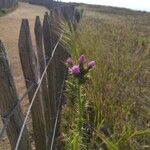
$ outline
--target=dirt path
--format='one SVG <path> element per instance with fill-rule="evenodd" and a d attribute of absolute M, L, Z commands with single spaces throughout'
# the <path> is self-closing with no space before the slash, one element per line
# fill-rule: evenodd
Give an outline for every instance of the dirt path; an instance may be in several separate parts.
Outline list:
<path fill-rule="evenodd" d="M 5 16 L 0 18 L 0 38 L 3 42 L 8 52 L 8 56 L 12 67 L 13 73 L 17 82 L 17 88 L 19 91 L 21 87 L 22 86 L 18 84 L 22 84 L 20 81 L 21 76 L 20 75 L 21 71 L 18 53 L 18 40 L 21 23 L 22 18 L 28 18 L 32 35 L 32 39 L 34 39 L 34 24 L 35 18 L 37 15 L 41 17 L 42 20 L 44 15 L 44 14 L 47 9 L 43 7 L 39 6 L 37 6 L 25 3 L 19 3 L 19 7 L 13 12 Z M 20 94 L 20 91 L 19 92 Z"/>
<path fill-rule="evenodd" d="M 19 7 L 14 11 L 6 16 L 0 17 L 0 41 L 1 39 L 5 46 L 5 47 L 7 50 L 8 55 L 12 71 L 13 71 L 14 79 L 15 79 L 18 92 L 18 93 L 20 97 L 25 90 L 26 90 L 25 87 L 23 80 L 23 76 L 22 74 L 19 56 L 18 51 L 18 40 L 21 23 L 22 18 L 28 18 L 29 20 L 30 27 L 32 36 L 32 39 L 34 39 L 34 28 L 35 18 L 36 16 L 40 16 L 41 20 L 43 20 L 44 14 L 47 9 L 43 7 L 39 6 L 37 6 L 25 3 L 19 3 Z M 2 143 L 0 140 L 0 149 L 7 150 L 9 149 L 9 145 L 7 148 L 8 142 L 9 141 L 5 140 Z M 2 125 L 0 120 L 0 129 Z M 34 43 L 33 41 L 33 47 L 35 44 Z M 26 103 L 25 101 L 24 105 Z"/>

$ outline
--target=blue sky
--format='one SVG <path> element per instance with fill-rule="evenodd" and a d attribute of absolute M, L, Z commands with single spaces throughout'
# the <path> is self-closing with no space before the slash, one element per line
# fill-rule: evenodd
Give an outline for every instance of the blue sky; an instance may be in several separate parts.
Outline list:
<path fill-rule="evenodd" d="M 70 2 L 79 2 L 91 4 L 96 4 L 103 5 L 114 6 L 128 8 L 138 10 L 143 10 L 150 11 L 150 0 L 63 0 L 61 1 Z"/>

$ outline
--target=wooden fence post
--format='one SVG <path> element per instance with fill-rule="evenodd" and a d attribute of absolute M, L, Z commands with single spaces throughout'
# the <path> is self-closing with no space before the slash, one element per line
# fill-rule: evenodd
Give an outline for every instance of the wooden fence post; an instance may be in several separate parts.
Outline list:
<path fill-rule="evenodd" d="M 52 122 L 52 126 L 51 128 L 52 130 L 54 123 L 54 121 L 56 113 L 56 99 L 55 82 L 55 71 L 54 60 L 53 58 L 47 70 L 48 84 L 49 93 L 51 109 L 51 118 L 53 118 Z M 52 45 L 52 39 L 51 30 L 50 19 L 48 15 L 48 13 L 46 13 L 44 17 L 43 28 L 44 45 L 45 51 L 45 56 L 48 61 L 51 56 L 53 48 Z M 52 136 L 52 131 L 51 129 L 51 134 L 50 136 Z"/>
<path fill-rule="evenodd" d="M 50 97 L 51 105 L 52 114 L 52 118 L 54 118 L 53 122 L 52 123 L 52 129 L 54 128 L 54 125 L 57 112 L 58 108 L 58 103 L 57 99 L 58 95 L 57 90 L 58 85 L 57 82 L 57 71 L 56 60 L 59 59 L 58 54 L 57 56 L 58 50 L 58 46 L 57 48 L 54 55 L 50 65 L 47 71 L 48 79 L 48 84 Z M 54 31 L 53 25 L 52 18 L 46 13 L 44 17 L 43 28 L 44 39 L 45 53 L 47 58 L 50 57 L 53 50 L 55 46 L 58 41 L 57 42 L 54 40 L 55 36 L 53 33 Z M 50 132 L 52 132 L 52 133 L 49 138 L 49 144 L 51 144 L 53 132 L 53 130 Z M 55 143 L 53 148 L 56 149 L 56 145 Z M 61 85 L 58 86 L 61 87 Z"/>
<path fill-rule="evenodd" d="M 57 50 L 55 54 L 54 60 L 55 64 L 55 70 L 56 74 L 55 79 L 56 77 L 56 84 L 55 82 L 56 88 L 56 103 L 57 109 L 60 109 L 60 113 L 61 113 L 61 108 L 64 101 L 64 97 L 63 93 L 62 93 L 65 87 L 65 83 L 64 83 L 67 76 L 67 67 L 65 66 L 65 62 L 68 57 L 70 57 L 69 53 L 66 50 L 66 49 L 63 44 L 62 39 L 58 45 Z M 60 22 L 60 18 L 55 12 L 51 14 L 52 22 L 52 34 L 54 46 L 56 44 L 62 34 L 63 34 L 61 29 Z M 62 145 L 61 145 L 59 140 L 58 140 L 61 135 L 60 128 L 60 124 L 61 120 L 60 115 L 59 113 L 59 116 L 58 120 L 57 129 L 55 135 L 55 145 L 58 150 L 60 150 L 62 149 Z M 63 95 L 60 97 L 61 93 Z"/>
<path fill-rule="evenodd" d="M 50 97 L 52 103 L 52 107 L 56 108 L 52 110 L 53 112 L 53 116 L 55 117 L 58 111 L 58 109 L 60 109 L 63 96 L 62 96 L 60 100 L 60 94 L 62 94 L 61 88 L 63 88 L 62 85 L 65 78 L 66 71 L 67 71 L 65 66 L 64 63 L 67 58 L 69 55 L 65 50 L 61 43 L 59 43 L 56 50 L 51 63 L 47 71 L 48 77 L 48 82 Z M 57 24 L 58 18 L 55 18 L 56 20 L 51 16 L 50 18 L 46 12 L 44 19 L 43 27 L 44 39 L 45 53 L 47 57 L 51 54 L 56 44 L 60 38 L 61 34 L 59 30 L 59 25 Z M 57 129 L 55 136 L 55 139 L 60 135 L 58 131 L 59 126 L 58 124 Z M 54 147 L 52 148 L 56 149 L 56 142 L 54 139 Z M 51 142 L 51 137 L 49 143 Z"/>
<path fill-rule="evenodd" d="M 38 78 L 39 74 L 37 67 L 37 63 L 36 56 L 33 50 L 32 44 L 31 37 L 28 20 L 27 19 L 23 19 L 22 22 L 19 39 L 19 51 L 22 67 L 26 83 L 27 88 L 29 88 L 33 83 L 35 84 L 35 88 L 29 92 L 28 97 L 29 95 L 29 100 L 31 101 L 37 86 L 37 84 L 39 77 Z M 46 141 L 45 126 L 45 122 L 43 113 L 42 98 L 42 96 L 40 92 L 40 90 L 37 95 L 31 110 L 33 126 L 34 135 L 36 150 L 45 150 L 46 148 Z"/>
<path fill-rule="evenodd" d="M 62 40 L 58 43 L 57 49 L 55 53 L 54 60 L 55 64 L 55 68 L 56 76 L 55 75 L 56 81 L 56 93 L 61 93 L 60 92 L 62 83 L 63 83 L 64 77 L 64 73 L 66 73 L 67 69 L 65 65 L 65 62 L 68 57 L 70 57 L 70 54 L 67 52 L 65 47 L 62 41 Z M 57 13 L 54 13 L 56 12 L 51 13 L 52 31 L 52 38 L 53 48 L 59 39 L 61 35 L 63 36 L 62 30 L 60 24 L 60 18 L 61 20 L 60 16 L 59 17 Z M 59 94 L 57 94 L 57 107 L 58 105 Z"/>
<path fill-rule="evenodd" d="M 36 17 L 35 26 L 35 35 L 37 50 L 38 59 L 39 65 L 40 75 L 41 77 L 43 73 L 46 66 L 46 61 L 44 49 L 43 40 L 43 34 L 41 22 L 39 16 Z M 48 89 L 47 74 L 45 74 L 45 78 L 44 76 L 42 84 L 41 87 L 41 89 L 43 97 L 44 114 L 45 118 L 46 129 L 47 143 L 48 141 L 48 137 L 51 131 L 51 126 L 52 128 L 51 121 L 51 106 L 49 94 Z"/>
<path fill-rule="evenodd" d="M 8 61 L 5 51 L 5 49 L 1 41 L 0 42 L 0 85 L 1 83 L 0 88 L 0 112 L 3 117 L 5 117 L 1 119 L 7 119 L 7 117 L 9 117 L 8 119 L 7 134 L 11 145 L 11 149 L 14 150 L 16 145 L 17 140 L 19 135 L 19 132 L 22 126 L 23 122 L 23 113 L 21 109 L 20 105 L 18 102 L 18 98 L 14 81 L 12 75 L 10 67 Z M 27 129 L 25 127 L 23 134 L 23 136 L 20 142 L 19 149 L 20 150 L 30 150 L 31 148 L 28 137 L 27 133 Z M 15 111 L 14 109 L 15 106 Z M 13 109 L 13 114 L 12 112 Z"/>

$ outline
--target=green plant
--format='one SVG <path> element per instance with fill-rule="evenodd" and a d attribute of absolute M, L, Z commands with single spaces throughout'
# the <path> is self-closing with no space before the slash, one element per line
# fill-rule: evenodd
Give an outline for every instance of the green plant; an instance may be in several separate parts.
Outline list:
<path fill-rule="evenodd" d="M 89 78 L 89 72 L 95 67 L 96 63 L 95 61 L 90 61 L 86 67 L 85 66 L 86 59 L 84 55 L 81 55 L 79 59 L 79 63 L 78 65 L 74 65 L 73 60 L 70 58 L 67 59 L 66 64 L 68 67 L 69 72 L 71 75 L 68 81 L 66 81 L 67 85 L 67 93 L 69 100 L 68 98 L 68 103 L 67 105 L 72 108 L 71 117 L 71 118 L 67 115 L 66 117 L 64 114 L 65 119 L 69 121 L 70 121 L 69 129 L 64 123 L 64 129 L 66 128 L 68 129 L 63 132 L 66 134 L 67 138 L 65 137 L 67 142 L 65 144 L 66 149 L 74 150 L 86 148 L 86 144 L 85 143 L 88 135 L 86 135 L 86 131 L 84 131 L 84 128 L 86 120 L 84 119 L 86 119 L 85 115 L 88 103 L 87 105 L 87 103 L 86 96 L 84 90 L 84 86 L 86 82 Z"/>

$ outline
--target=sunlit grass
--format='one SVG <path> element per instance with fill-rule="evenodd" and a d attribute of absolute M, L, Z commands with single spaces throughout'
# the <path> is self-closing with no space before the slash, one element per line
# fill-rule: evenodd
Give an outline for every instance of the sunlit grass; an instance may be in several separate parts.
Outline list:
<path fill-rule="evenodd" d="M 73 58 L 77 59 L 80 54 L 85 54 L 89 60 L 96 60 L 97 64 L 96 71 L 91 73 L 91 79 L 87 85 L 85 90 L 87 99 L 90 105 L 91 111 L 86 114 L 87 122 L 92 125 L 93 129 L 92 137 L 88 146 L 91 149 L 99 150 L 100 148 L 114 150 L 143 149 L 150 149 L 150 113 L 149 109 L 150 107 L 149 78 L 150 74 L 149 70 L 150 58 L 150 29 L 148 26 L 150 24 L 147 20 L 149 14 L 144 13 L 138 14 L 140 13 L 122 14 L 108 14 L 106 10 L 102 12 L 89 9 L 87 8 L 84 13 L 83 18 L 78 28 L 77 32 L 70 35 L 70 43 L 68 48 Z M 70 117 L 66 118 L 70 110 L 73 111 L 72 107 L 66 105 L 64 109 L 64 119 L 67 123 L 76 124 Z"/>

